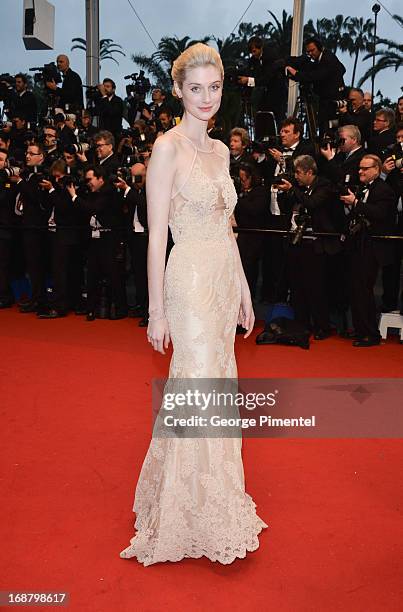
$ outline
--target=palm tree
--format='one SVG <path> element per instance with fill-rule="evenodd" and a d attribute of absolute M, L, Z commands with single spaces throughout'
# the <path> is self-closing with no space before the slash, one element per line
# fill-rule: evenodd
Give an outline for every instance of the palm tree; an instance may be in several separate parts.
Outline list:
<path fill-rule="evenodd" d="M 173 37 L 163 37 L 159 43 L 156 51 L 151 56 L 147 56 L 140 53 L 132 54 L 131 58 L 135 64 L 139 65 L 143 69 L 155 78 L 157 84 L 167 91 L 171 89 L 172 83 L 170 73 L 174 60 L 188 47 L 198 42 L 207 43 L 211 38 L 209 35 L 200 40 L 191 40 L 189 36 L 180 39 L 175 36 Z"/>
<path fill-rule="evenodd" d="M 368 79 L 382 71 L 389 68 L 394 68 L 395 72 L 403 66 L 403 43 L 397 43 L 388 39 L 378 39 L 376 44 L 383 44 L 387 48 L 380 49 L 375 52 L 375 56 L 378 60 L 374 67 L 369 68 L 360 80 L 358 84 L 360 86 Z M 400 24 L 403 28 L 403 17 L 394 14 L 394 17 Z M 372 57 L 372 53 L 368 53 L 363 59 L 366 60 Z"/>
<path fill-rule="evenodd" d="M 111 54 L 119 53 L 123 56 L 127 55 L 121 50 L 122 46 L 116 43 L 115 44 L 111 38 L 100 39 L 100 61 L 110 59 L 119 65 L 119 62 Z M 86 51 L 86 40 L 82 38 L 73 38 L 72 42 L 78 44 L 74 44 L 71 48 L 71 50 L 78 49 Z"/>
<path fill-rule="evenodd" d="M 280 56 L 284 57 L 289 55 L 291 49 L 292 27 L 293 17 L 284 10 L 283 9 L 281 23 L 273 13 L 274 12 L 268 11 L 274 21 L 269 21 L 266 25 L 267 34 L 270 39 L 270 42 L 274 44 L 277 48 Z"/>
<path fill-rule="evenodd" d="M 370 52 L 373 42 L 374 22 L 370 19 L 365 20 L 361 17 L 353 17 L 355 18 L 350 18 L 346 24 L 346 32 L 348 35 L 349 44 L 347 50 L 351 56 L 354 56 L 354 62 L 352 75 L 351 86 L 354 87 L 358 59 L 361 52 Z"/>
<path fill-rule="evenodd" d="M 346 51 L 350 43 L 350 39 L 347 30 L 348 25 L 350 18 L 339 14 L 333 19 L 324 18 L 317 20 L 315 26 L 311 18 L 304 27 L 304 37 L 314 36 L 320 39 L 325 47 L 334 53 L 338 50 L 342 51 Z"/>

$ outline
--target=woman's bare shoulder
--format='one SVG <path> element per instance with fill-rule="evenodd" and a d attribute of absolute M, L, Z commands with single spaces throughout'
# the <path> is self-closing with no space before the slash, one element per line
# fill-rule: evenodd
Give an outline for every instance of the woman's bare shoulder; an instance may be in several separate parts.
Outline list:
<path fill-rule="evenodd" d="M 176 144 L 176 140 L 175 136 L 171 132 L 173 131 L 169 129 L 169 131 L 162 135 L 157 138 L 154 143 L 153 148 L 153 154 L 155 150 L 159 154 L 165 155 L 163 154 L 175 155 L 177 146 Z"/>

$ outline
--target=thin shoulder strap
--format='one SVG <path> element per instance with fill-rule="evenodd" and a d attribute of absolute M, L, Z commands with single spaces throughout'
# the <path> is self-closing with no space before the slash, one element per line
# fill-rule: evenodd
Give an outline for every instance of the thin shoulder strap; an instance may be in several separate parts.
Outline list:
<path fill-rule="evenodd" d="M 214 145 L 216 144 L 214 143 L 219 142 L 215 139 L 211 139 L 213 140 L 213 148 L 216 155 L 217 155 L 226 161 L 227 159 L 225 155 L 217 149 L 221 148 Z"/>
<path fill-rule="evenodd" d="M 175 131 L 174 134 L 182 137 L 189 141 L 194 148 L 194 153 L 192 161 L 190 167 L 189 171 L 183 183 L 180 187 L 173 195 L 172 193 L 172 199 L 174 198 L 182 191 L 186 184 L 189 178 L 194 166 L 195 160 L 196 162 L 197 152 L 197 148 L 191 140 L 187 137 L 179 132 Z"/>

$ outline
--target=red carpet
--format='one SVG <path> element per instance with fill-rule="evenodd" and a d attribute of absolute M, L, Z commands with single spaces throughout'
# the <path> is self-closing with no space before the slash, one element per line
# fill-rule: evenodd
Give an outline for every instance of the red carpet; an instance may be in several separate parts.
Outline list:
<path fill-rule="evenodd" d="M 403 448 L 401 440 L 336 440 L 248 439 L 243 442 L 247 490 L 257 503 L 259 515 L 271 525 L 260 537 L 260 549 L 226 567 L 203 559 L 161 564 L 145 568 L 136 561 L 118 558 L 133 532 L 132 503 L 136 481 L 151 436 L 150 378 L 166 375 L 170 357 L 153 354 L 136 320 L 86 322 L 81 316 L 46 322 L 11 310 L 0 312 L 1 342 L 2 498 L 0 590 L 70 592 L 69 610 L 103 612 L 204 610 L 256 611 L 401 611 L 403 598 L 402 562 L 403 556 L 402 486 Z M 350 343 L 336 338 L 312 344 L 310 351 L 283 347 L 257 347 L 252 339 L 236 338 L 240 377 L 403 377 L 403 348 L 394 337 L 381 347 L 353 349 Z"/>

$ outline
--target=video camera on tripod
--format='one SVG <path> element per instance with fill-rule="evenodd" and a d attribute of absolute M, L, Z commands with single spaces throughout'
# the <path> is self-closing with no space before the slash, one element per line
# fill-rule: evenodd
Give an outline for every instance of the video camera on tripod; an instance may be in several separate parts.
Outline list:
<path fill-rule="evenodd" d="M 53 81 L 57 84 L 61 83 L 62 79 L 60 74 L 55 63 L 51 62 L 41 67 L 34 67 L 29 69 L 30 72 L 35 72 L 34 77 L 34 83 L 45 83 L 49 81 Z"/>
<path fill-rule="evenodd" d="M 128 97 L 136 98 L 140 99 L 144 99 L 151 88 L 151 84 L 149 80 L 145 75 L 144 71 L 141 69 L 139 73 L 133 73 L 129 75 L 124 76 L 125 80 L 131 79 L 132 81 L 130 84 L 126 85 L 126 92 Z"/>
<path fill-rule="evenodd" d="M 4 102 L 8 101 L 9 97 L 13 93 L 15 86 L 15 77 L 8 73 L 4 73 L 0 75 L 0 101 L 4 101 Z"/>

